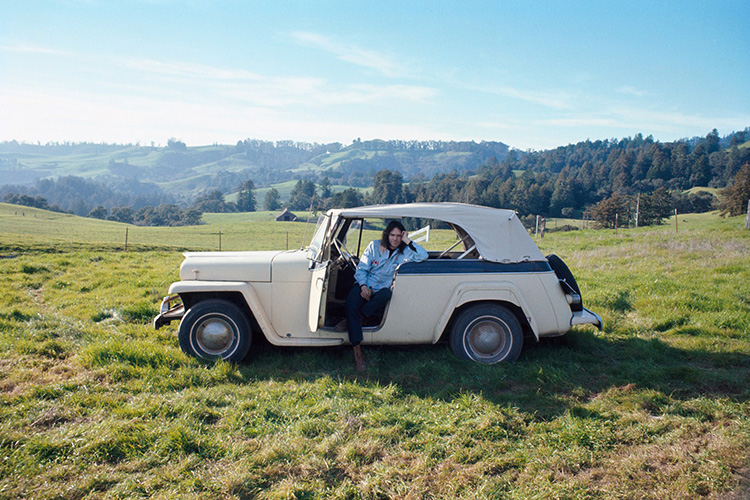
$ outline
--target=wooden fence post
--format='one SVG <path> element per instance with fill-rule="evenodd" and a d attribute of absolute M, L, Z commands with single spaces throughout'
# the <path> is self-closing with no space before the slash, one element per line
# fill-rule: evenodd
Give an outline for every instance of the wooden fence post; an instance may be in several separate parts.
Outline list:
<path fill-rule="evenodd" d="M 675 230 L 677 234 L 678 232 L 678 213 L 677 208 L 674 209 L 675 223 Z"/>
<path fill-rule="evenodd" d="M 745 229 L 750 229 L 750 198 L 748 201 L 748 206 L 746 220 Z"/>
<path fill-rule="evenodd" d="M 129 226 L 126 225 L 125 239 L 125 243 L 124 250 L 127 251 L 128 245 L 128 234 Z"/>
<path fill-rule="evenodd" d="M 635 228 L 639 228 L 639 217 L 640 193 L 638 193 L 637 198 L 636 206 L 635 221 Z"/>

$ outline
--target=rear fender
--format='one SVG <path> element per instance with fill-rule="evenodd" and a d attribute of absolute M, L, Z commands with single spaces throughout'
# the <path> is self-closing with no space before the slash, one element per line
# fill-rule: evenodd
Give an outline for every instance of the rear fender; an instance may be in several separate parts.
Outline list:
<path fill-rule="evenodd" d="M 456 285 L 440 317 L 433 333 L 433 343 L 437 342 L 447 327 L 456 309 L 468 303 L 486 301 L 510 303 L 518 307 L 523 313 L 529 326 L 535 337 L 539 338 L 537 324 L 522 294 L 516 285 L 508 281 L 494 281 L 492 282 L 462 282 Z"/>

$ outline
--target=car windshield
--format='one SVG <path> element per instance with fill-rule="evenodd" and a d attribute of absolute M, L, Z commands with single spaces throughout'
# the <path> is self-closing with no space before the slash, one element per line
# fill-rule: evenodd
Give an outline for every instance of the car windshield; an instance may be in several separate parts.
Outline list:
<path fill-rule="evenodd" d="M 308 248 L 308 256 L 314 260 L 318 258 L 321 249 L 324 242 L 328 227 L 329 227 L 330 218 L 329 214 L 319 218 L 313 237 Z"/>

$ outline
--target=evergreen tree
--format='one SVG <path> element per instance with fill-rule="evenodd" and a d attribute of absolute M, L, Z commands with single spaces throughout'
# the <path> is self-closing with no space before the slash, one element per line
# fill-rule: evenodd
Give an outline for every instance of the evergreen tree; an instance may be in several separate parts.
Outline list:
<path fill-rule="evenodd" d="M 92 218 L 101 219 L 103 220 L 107 218 L 108 212 L 106 208 L 100 205 L 99 205 L 88 213 L 87 217 Z"/>
<path fill-rule="evenodd" d="M 373 182 L 372 201 L 376 204 L 390 204 L 402 202 L 402 192 L 403 178 L 400 172 L 393 172 L 389 170 L 380 170 L 375 175 Z"/>
<path fill-rule="evenodd" d="M 639 226 L 659 225 L 662 224 L 664 219 L 673 214 L 673 202 L 671 197 L 665 188 L 659 188 L 652 193 L 641 196 L 638 208 Z"/>
<path fill-rule="evenodd" d="M 721 216 L 735 216 L 745 214 L 747 210 L 747 205 L 750 198 L 750 163 L 746 163 L 737 174 L 730 185 L 722 191 L 722 199 L 720 203 Z"/>
<path fill-rule="evenodd" d="M 265 210 L 269 211 L 273 211 L 277 210 L 281 208 L 280 203 L 280 195 L 277 189 L 272 187 L 266 193 L 264 200 L 264 206 Z"/>
<path fill-rule="evenodd" d="M 192 208 L 201 212 L 221 213 L 234 212 L 236 211 L 236 205 L 230 202 L 226 202 L 223 193 L 218 190 L 212 190 L 197 199 Z M 167 207 L 172 205 L 163 205 Z"/>
<path fill-rule="evenodd" d="M 621 227 L 628 224 L 631 211 L 630 206 L 630 200 L 625 196 L 618 194 L 614 194 L 613 196 L 601 201 L 589 210 L 592 220 L 594 220 L 597 227 L 604 228 L 614 228 L 616 224 Z"/>
<path fill-rule="evenodd" d="M 325 176 L 321 182 L 320 189 L 321 190 L 320 197 L 323 199 L 331 198 L 332 194 L 330 187 L 330 181 L 328 177 L 329 176 Z"/>
<path fill-rule="evenodd" d="M 357 190 L 353 188 L 349 188 L 341 192 L 334 193 L 332 200 L 332 206 L 340 208 L 350 208 L 360 206 L 364 204 L 362 194 Z"/>
<path fill-rule="evenodd" d="M 236 205 L 238 210 L 242 212 L 251 212 L 256 210 L 255 186 L 252 180 L 249 179 L 240 185 Z"/>
<path fill-rule="evenodd" d="M 307 180 L 298 180 L 290 194 L 289 203 L 289 208 L 296 210 L 308 210 L 311 205 L 313 197 L 315 196 L 316 188 L 315 184 L 311 181 Z"/>
<path fill-rule="evenodd" d="M 108 220 L 126 223 L 133 223 L 134 217 L 134 213 L 131 207 L 125 206 L 121 207 L 114 207 L 110 210 L 110 214 Z"/>

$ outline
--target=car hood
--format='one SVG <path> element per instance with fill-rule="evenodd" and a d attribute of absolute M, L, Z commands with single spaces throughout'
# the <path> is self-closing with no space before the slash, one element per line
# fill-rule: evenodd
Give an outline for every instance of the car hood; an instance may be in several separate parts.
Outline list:
<path fill-rule="evenodd" d="M 283 251 L 250 251 L 246 252 L 184 252 L 185 259 L 180 267 L 180 280 L 185 281 L 233 281 L 256 282 L 271 282 L 271 264 L 273 259 Z"/>

